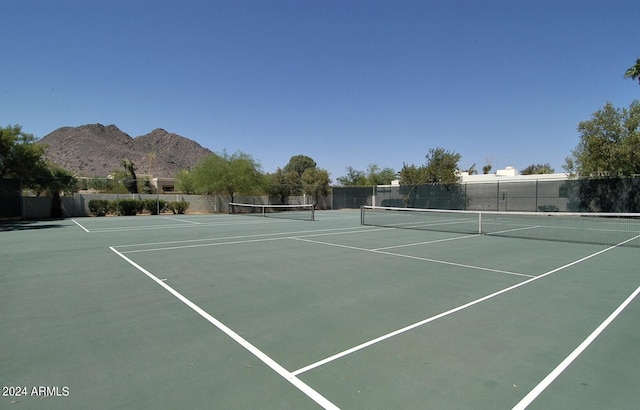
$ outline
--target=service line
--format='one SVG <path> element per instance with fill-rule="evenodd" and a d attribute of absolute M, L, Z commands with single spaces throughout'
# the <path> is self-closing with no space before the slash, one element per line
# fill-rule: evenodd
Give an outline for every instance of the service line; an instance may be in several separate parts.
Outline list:
<path fill-rule="evenodd" d="M 530 278 L 535 276 L 521 273 L 489 268 L 446 261 L 397 253 L 390 252 L 382 250 L 387 248 L 371 249 L 352 246 L 312 240 L 301 237 L 293 236 L 295 237 L 289 237 L 289 239 L 318 244 L 342 248 L 354 250 L 385 255 L 434 263 L 441 264 L 469 269 L 485 271 L 496 273 L 518 276 Z M 431 243 L 429 242 L 424 242 L 420 244 Z"/>
<path fill-rule="evenodd" d="M 467 303 L 423 320 L 404 327 L 353 347 L 301 368 L 292 372 L 296 376 L 309 371 L 323 365 L 364 349 L 373 345 L 437 320 L 468 308 L 529 284 L 533 282 L 588 260 L 618 247 L 638 238 L 636 237 L 620 243 L 614 246 L 611 246 L 559 267 L 514 285 L 508 287 Z M 547 387 L 545 385 L 542 390 Z M 534 396 L 531 401 L 536 398 Z"/>

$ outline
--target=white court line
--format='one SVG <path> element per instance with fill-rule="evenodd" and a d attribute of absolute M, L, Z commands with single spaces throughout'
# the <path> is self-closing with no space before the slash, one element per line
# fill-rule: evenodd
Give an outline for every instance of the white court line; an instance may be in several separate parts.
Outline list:
<path fill-rule="evenodd" d="M 234 331 L 208 313 L 160 279 L 112 247 L 110 249 L 128 263 L 151 279 L 206 320 L 212 324 L 264 363 L 282 377 L 322 407 L 326 409 L 338 409 L 338 407 L 286 369 Z"/>
<path fill-rule="evenodd" d="M 231 226 L 261 224 L 268 224 L 279 223 L 272 220 L 271 221 L 257 222 L 218 222 L 202 223 L 198 225 L 190 224 L 181 224 L 179 225 L 175 224 L 165 225 L 143 226 L 136 226 L 124 227 L 124 226 L 109 228 L 96 228 L 91 231 L 93 233 L 101 233 L 122 232 L 151 230 L 164 229 L 162 230 L 171 229 L 178 229 L 206 227 Z"/>
<path fill-rule="evenodd" d="M 114 246 L 115 248 L 138 247 L 164 245 L 170 245 L 184 243 L 189 243 L 211 241 L 236 240 L 246 238 L 255 238 L 273 236 L 280 236 L 284 239 L 287 238 L 293 234 L 308 233 L 316 233 L 310 236 L 327 234 L 330 235 L 337 234 L 354 233 L 368 231 L 372 231 L 368 229 L 355 228 L 359 230 L 353 230 L 354 228 L 349 227 L 347 228 L 331 228 L 315 230 L 301 231 L 292 231 L 284 232 L 268 233 L 245 235 L 237 235 L 233 236 L 196 239 L 173 241 L 154 242 L 133 244 L 121 245 Z M 171 248 L 172 249 L 180 249 L 179 245 Z M 345 231 L 350 229 L 350 232 L 334 232 L 337 231 Z M 157 248 L 160 250 L 164 250 L 166 248 Z M 330 233 L 325 232 L 334 231 Z"/>
<path fill-rule="evenodd" d="M 199 222 L 196 222 L 184 219 L 180 219 L 168 217 L 162 217 L 162 219 L 164 219 L 181 222 L 193 224 L 200 225 L 204 224 L 203 223 Z"/>
<path fill-rule="evenodd" d="M 301 368 L 291 373 L 294 375 L 298 375 L 353 353 L 421 326 L 465 309 L 493 298 L 526 285 L 557 272 L 578 264 L 613 249 L 637 238 L 636 237 L 591 254 L 540 275 L 503 289 L 483 297 L 415 323 L 366 342 Z"/>
<path fill-rule="evenodd" d="M 188 224 L 182 224 L 178 225 L 171 223 L 173 224 L 164 224 L 148 226 L 120 226 L 116 227 L 94 228 L 91 232 L 100 233 L 125 232 L 136 231 L 153 230 L 158 229 L 181 228 L 192 228 L 195 226 Z"/>
<path fill-rule="evenodd" d="M 537 225 L 539 226 L 530 226 L 515 228 L 499 231 L 487 233 L 485 234 L 489 236 L 494 235 L 504 234 L 504 233 L 533 229 L 538 229 L 542 227 L 542 226 Z"/>
<path fill-rule="evenodd" d="M 317 233 L 313 233 L 305 235 L 295 235 L 296 238 L 302 238 L 324 236 L 338 235 L 351 234 L 355 234 L 384 231 L 397 229 L 396 228 L 378 227 L 379 228 L 364 227 L 362 228 L 333 228 L 336 229 L 340 229 L 344 230 L 349 229 L 349 232 L 339 232 Z M 303 231 L 299 233 L 304 233 Z"/>
<path fill-rule="evenodd" d="M 513 407 L 513 410 L 524 410 L 576 359 L 613 321 L 640 293 L 640 286 L 626 298 L 626 300 L 606 319 L 572 352 L 551 372 L 523 398 L 520 402 Z"/>
<path fill-rule="evenodd" d="M 411 259 L 435 263 L 471 269 L 503 274 L 525 277 L 531 278 L 536 276 L 521 273 L 489 268 L 446 261 L 409 255 L 400 254 L 396 253 L 373 249 L 363 248 L 352 246 L 312 240 L 299 237 L 290 237 L 289 239 L 325 245 L 360 251 L 380 254 L 403 258 Z"/>
<path fill-rule="evenodd" d="M 91 232 L 81 224 L 74 219 L 72 219 L 72 223 L 73 222 L 78 226 L 86 232 L 89 233 Z"/>
<path fill-rule="evenodd" d="M 234 241 L 199 244 L 186 245 L 174 246 L 158 248 L 140 249 L 127 251 L 122 251 L 121 254 L 139 253 L 161 251 L 181 249 L 187 249 L 203 247 L 220 246 L 240 244 L 249 243 L 262 242 L 282 240 L 287 239 L 286 237 L 275 237 L 277 238 L 272 238 L 250 239 Z"/>
<path fill-rule="evenodd" d="M 436 243 L 443 242 L 453 241 L 457 240 L 473 238 L 480 236 L 480 234 L 474 234 L 472 235 L 468 235 L 462 236 L 443 239 L 433 240 L 406 244 L 390 246 L 372 249 L 372 251 L 379 251 L 391 249 L 395 249 L 399 248 L 416 246 Z"/>

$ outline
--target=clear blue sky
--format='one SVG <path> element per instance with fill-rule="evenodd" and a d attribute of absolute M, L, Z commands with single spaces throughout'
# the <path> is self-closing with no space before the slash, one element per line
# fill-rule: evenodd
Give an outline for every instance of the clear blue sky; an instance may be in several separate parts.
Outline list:
<path fill-rule="evenodd" d="M 422 165 L 429 148 L 441 147 L 462 154 L 461 167 L 481 167 L 490 161 L 494 170 L 511 165 L 521 170 L 533 163 L 550 163 L 558 172 L 580 139 L 575 127 L 608 101 L 621 108 L 640 98 L 639 83 L 623 78 L 624 71 L 640 57 L 640 1 L 636 0 L 234 0 L 55 0 L 5 0 L 0 3 L 3 32 L 0 43 L 4 61 L 0 70 L 0 124 L 22 124 L 23 130 L 40 138 L 60 127 L 95 123 L 114 124 L 134 138 L 159 127 L 195 140 L 215 152 L 239 150 L 255 157 L 267 173 L 284 166 L 292 155 L 308 155 L 331 174 L 333 181 L 346 174 L 346 167 L 364 170 L 373 163 L 399 171 L 403 163 Z"/>

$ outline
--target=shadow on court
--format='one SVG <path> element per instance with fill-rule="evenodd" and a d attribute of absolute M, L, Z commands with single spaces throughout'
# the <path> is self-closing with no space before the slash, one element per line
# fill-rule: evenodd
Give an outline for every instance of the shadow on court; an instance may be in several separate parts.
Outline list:
<path fill-rule="evenodd" d="M 56 221 L 63 221 L 59 219 L 54 220 L 40 221 L 0 221 L 0 232 L 16 231 L 20 231 L 41 230 L 53 228 L 60 228 L 64 226 L 63 224 L 59 223 L 53 223 Z"/>

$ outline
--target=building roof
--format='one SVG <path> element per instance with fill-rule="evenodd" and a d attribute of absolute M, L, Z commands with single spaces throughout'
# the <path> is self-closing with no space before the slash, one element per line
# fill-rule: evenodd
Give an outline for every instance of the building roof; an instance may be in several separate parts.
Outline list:
<path fill-rule="evenodd" d="M 542 180 L 565 180 L 569 179 L 569 174 L 567 173 L 540 174 L 520 175 L 518 170 L 513 167 L 509 166 L 504 169 L 498 170 L 493 174 L 479 174 L 469 175 L 468 172 L 461 172 L 460 175 L 463 183 L 488 183 L 500 181 L 518 182 Z"/>

